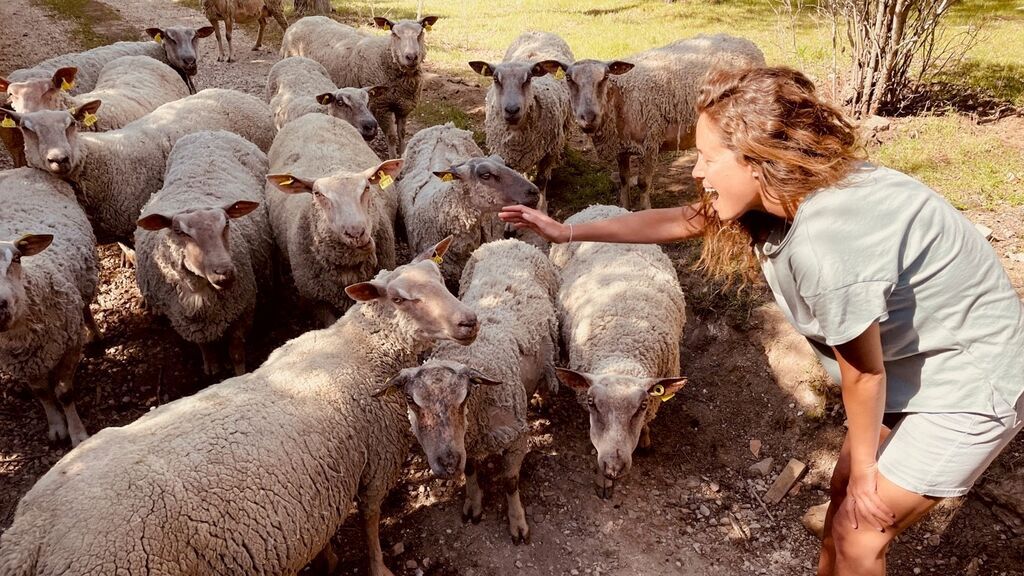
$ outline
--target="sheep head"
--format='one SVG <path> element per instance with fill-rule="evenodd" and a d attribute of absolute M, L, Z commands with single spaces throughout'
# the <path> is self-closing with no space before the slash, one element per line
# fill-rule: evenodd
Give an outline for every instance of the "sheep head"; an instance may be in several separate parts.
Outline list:
<path fill-rule="evenodd" d="M 609 77 L 628 73 L 635 65 L 621 60 L 608 62 L 592 60 L 582 60 L 569 65 L 559 64 L 564 70 L 564 76 L 569 89 L 571 106 L 577 123 L 584 133 L 593 133 L 603 125 L 609 113 Z"/>
<path fill-rule="evenodd" d="M 384 17 L 375 17 L 373 21 L 375 26 L 391 32 L 390 41 L 390 50 L 394 62 L 407 72 L 417 72 L 426 55 L 425 32 L 429 30 L 439 17 L 435 16 L 427 16 L 419 20 L 401 20 L 394 22 Z"/>
<path fill-rule="evenodd" d="M 385 89 L 376 86 L 369 88 L 340 88 L 334 91 L 321 94 L 314 98 L 319 104 L 327 106 L 328 114 L 345 121 L 357 129 L 364 140 L 368 142 L 374 139 L 378 131 L 378 123 L 369 108 L 370 99 L 381 95 Z"/>
<path fill-rule="evenodd" d="M 191 94 L 195 94 L 196 90 L 191 78 L 197 73 L 198 51 L 198 40 L 210 36 L 216 30 L 211 26 L 205 26 L 197 29 L 185 26 L 176 26 L 174 27 L 150 27 L 145 30 L 147 34 L 163 47 L 168 62 L 177 72 L 188 87 Z"/>
<path fill-rule="evenodd" d="M 75 77 L 78 69 L 74 67 L 65 67 L 55 71 L 50 79 L 42 78 L 32 79 L 20 82 L 10 82 L 0 77 L 0 91 L 6 91 L 9 97 L 6 105 L 19 113 L 27 113 L 45 110 L 59 110 L 61 106 L 60 92 L 71 90 L 74 86 Z"/>
<path fill-rule="evenodd" d="M 470 204 L 482 213 L 489 212 L 497 213 L 502 207 L 517 204 L 536 207 L 540 197 L 539 189 L 520 173 L 506 166 L 504 161 L 498 154 L 485 157 L 476 157 L 452 166 L 447 170 L 433 173 L 444 181 L 459 181 L 463 184 L 462 189 L 469 197 Z"/>
<path fill-rule="evenodd" d="M 0 332 L 5 332 L 18 327 L 25 315 L 27 307 L 22 265 L 22 258 L 34 256 L 48 247 L 53 240 L 53 236 L 48 234 L 29 234 L 15 240 L 0 241 Z"/>
<path fill-rule="evenodd" d="M 89 126 L 97 120 L 96 112 L 102 103 L 98 100 L 93 100 L 69 111 L 48 110 L 23 114 L 0 108 L 0 125 L 7 126 L 11 124 L 20 128 L 24 139 L 24 147 L 27 165 L 45 170 L 59 177 L 70 177 L 80 169 L 82 156 L 77 137 L 80 126 Z"/>
<path fill-rule="evenodd" d="M 510 126 L 517 126 L 529 112 L 533 97 L 533 78 L 544 76 L 549 73 L 549 68 L 539 63 L 520 61 L 504 62 L 496 65 L 481 61 L 471 61 L 468 66 L 481 75 L 494 79 L 487 98 L 496 104 L 496 109 L 500 111 L 503 120 Z"/>

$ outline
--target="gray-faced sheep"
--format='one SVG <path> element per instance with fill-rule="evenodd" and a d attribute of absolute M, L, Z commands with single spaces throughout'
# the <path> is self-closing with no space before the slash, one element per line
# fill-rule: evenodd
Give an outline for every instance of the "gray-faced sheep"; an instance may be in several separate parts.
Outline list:
<path fill-rule="evenodd" d="M 561 271 L 562 282 L 557 301 L 563 344 L 567 347 L 570 370 L 557 369 L 561 381 L 579 392 L 579 398 L 590 410 L 590 436 L 598 456 L 596 481 L 598 494 L 605 499 L 612 495 L 615 481 L 630 471 L 634 449 L 651 447 L 649 426 L 662 402 L 670 398 L 685 384 L 686 378 L 680 378 L 679 344 L 686 318 L 684 299 L 673 264 L 657 245 L 575 242 L 553 246 L 550 258 Z M 569 224 L 609 218 L 626 212 L 622 207 L 592 206 L 566 220 Z"/>
<path fill-rule="evenodd" d="M 101 336 L 89 309 L 98 284 L 97 261 L 92 230 L 70 187 L 55 177 L 30 167 L 0 172 L 0 205 L 4 208 L 0 221 L 0 373 L 31 388 L 42 404 L 48 423 L 47 436 L 51 442 L 69 439 L 74 446 L 89 437 L 77 413 L 74 400 L 74 374 L 81 358 L 87 327 L 94 338 Z M 8 572 L 0 563 L 0 573 Z"/>
<path fill-rule="evenodd" d="M 254 21 L 258 22 L 258 36 L 252 51 L 259 50 L 262 44 L 264 31 L 269 17 L 273 17 L 284 32 L 289 26 L 283 14 L 282 0 L 202 0 L 202 7 L 205 14 L 215 32 L 219 54 L 218 61 L 234 62 L 232 35 L 233 26 L 236 22 L 242 24 L 249 23 Z M 229 46 L 225 57 L 219 23 L 224 20 L 225 34 Z"/>
<path fill-rule="evenodd" d="M 529 542 L 530 531 L 519 493 L 520 466 L 528 450 L 527 404 L 540 383 L 550 390 L 558 388 L 553 369 L 558 339 L 554 300 L 558 287 L 558 273 L 547 257 L 536 248 L 517 240 L 503 240 L 482 245 L 468 261 L 461 283 L 461 300 L 475 312 L 480 323 L 486 327 L 468 348 L 441 343 L 423 366 L 405 369 L 381 393 L 406 404 L 413 431 L 426 454 L 432 472 L 443 479 L 466 473 L 466 493 L 462 517 L 477 523 L 482 515 L 482 494 L 478 482 L 479 463 L 488 455 L 501 454 L 503 458 L 501 480 L 507 500 L 508 527 L 514 543 Z"/>
<path fill-rule="evenodd" d="M 259 295 L 270 289 L 273 241 L 266 209 L 263 205 L 267 157 L 253 144 L 232 133 L 203 131 L 186 136 L 177 141 L 168 158 L 164 185 L 144 207 L 135 233 L 136 277 L 141 294 L 153 311 L 167 317 L 181 337 L 200 346 L 206 375 L 216 373 L 219 345 L 225 340 L 236 376 L 245 373 L 245 337 L 252 323 Z"/>
<path fill-rule="evenodd" d="M 79 200 L 93 224 L 97 239 L 102 243 L 114 241 L 131 242 L 141 209 L 152 194 L 162 187 L 166 166 L 166 159 L 174 143 L 183 136 L 197 131 L 219 129 L 234 132 L 263 149 L 269 148 L 274 132 L 269 107 L 256 97 L 232 90 L 208 89 L 199 93 L 164 105 L 121 129 L 102 133 L 79 133 L 78 128 L 85 119 L 99 109 L 100 101 L 86 103 L 72 111 L 45 111 L 23 114 L 0 110 L 0 123 L 5 118 L 11 119 L 20 127 L 25 140 L 25 151 L 29 166 L 39 168 L 72 182 Z"/>
<path fill-rule="evenodd" d="M 397 208 L 397 199 L 393 182 L 402 166 L 402 159 L 381 162 L 351 125 L 334 117 L 318 114 L 309 114 L 285 125 L 278 134 L 268 155 L 270 163 L 266 196 L 274 235 L 285 269 L 289 270 L 299 296 L 313 304 L 320 324 L 326 326 L 353 303 L 343 286 L 371 278 L 380 267 L 391 268 L 395 261 L 394 221 Z"/>
<path fill-rule="evenodd" d="M 574 115 L 580 129 L 589 134 L 600 159 L 618 166 L 620 204 L 628 209 L 632 206 L 629 194 L 631 183 L 630 158 L 637 158 L 639 165 L 640 208 L 650 208 L 649 194 L 659 151 L 688 149 L 693 146 L 696 121 L 695 102 L 705 75 L 711 68 L 720 66 L 747 67 L 763 66 L 765 62 L 762 52 L 749 40 L 721 34 L 686 39 L 633 55 L 625 61 L 580 60 L 570 65 L 548 64 L 564 68 Z"/>
<path fill-rule="evenodd" d="M 563 39 L 552 33 L 529 31 L 518 36 L 509 47 L 501 63 L 493 64 L 481 61 L 473 61 L 468 64 L 478 73 L 493 78 L 493 83 L 487 93 L 485 127 L 488 147 L 491 153 L 501 156 L 510 168 L 525 173 L 535 172 L 534 181 L 542 192 L 538 209 L 546 210 L 546 188 L 553 168 L 557 166 L 567 142 L 572 122 L 572 111 L 566 84 L 548 75 L 552 68 L 549 61 L 555 61 L 554 72 L 559 72 L 558 63 L 571 64 L 574 60 L 573 53 Z"/>
<path fill-rule="evenodd" d="M 109 573 L 114 565 L 123 573 L 177 575 L 214 574 L 255 574 L 293 576 L 325 548 L 357 498 L 364 517 L 371 576 L 392 576 L 383 561 L 379 538 L 380 503 L 399 478 L 409 449 L 408 419 L 400 406 L 371 397 L 376 387 L 410 365 L 437 340 L 449 339 L 471 344 L 479 328 L 474 313 L 445 289 L 431 250 L 410 263 L 347 289 L 360 303 L 329 329 L 307 332 L 276 349 L 259 369 L 157 408 L 125 427 L 107 427 L 60 460 L 21 500 L 10 528 L 0 538 L 0 573 L 9 576 Z"/>
<path fill-rule="evenodd" d="M 382 17 L 373 18 L 375 26 L 390 31 L 390 37 L 371 35 L 323 16 L 309 16 L 296 21 L 283 36 L 280 56 L 304 56 L 320 62 L 329 72 L 332 80 L 338 87 L 363 87 L 380 86 L 383 90 L 382 95 L 371 100 L 371 109 L 387 139 L 389 157 L 394 158 L 403 152 L 405 145 L 405 119 L 417 105 L 422 79 L 421 65 L 426 55 L 425 33 L 437 20 L 438 16 L 427 16 L 418 21 L 410 20 L 391 21 Z"/>
<path fill-rule="evenodd" d="M 519 203 L 535 206 L 540 198 L 538 188 L 517 172 L 507 167 L 499 156 L 485 156 L 473 140 L 470 132 L 456 128 L 450 123 L 420 130 L 411 140 L 404 155 L 405 163 L 397 184 L 401 214 L 410 248 L 414 250 L 422 249 L 449 235 L 455 238 L 442 268 L 448 286 L 456 288 L 464 266 L 471 253 L 482 244 L 502 237 L 503 226 L 496 216 L 501 207 Z"/>

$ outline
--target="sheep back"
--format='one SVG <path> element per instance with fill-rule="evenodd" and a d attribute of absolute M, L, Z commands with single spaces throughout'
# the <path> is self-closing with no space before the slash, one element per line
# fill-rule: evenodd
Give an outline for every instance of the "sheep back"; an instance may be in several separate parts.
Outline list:
<path fill-rule="evenodd" d="M 65 67 L 77 67 L 74 87 L 69 92 L 73 97 L 93 90 L 96 86 L 104 66 L 111 61 L 124 56 L 146 56 L 167 63 L 166 52 L 160 44 L 152 41 L 122 41 L 77 53 L 64 54 L 43 61 L 31 67 L 14 71 L 7 77 L 12 83 L 38 78 L 50 78 L 56 70 Z"/>
<path fill-rule="evenodd" d="M 165 63 L 147 56 L 124 56 L 111 61 L 104 66 L 94 89 L 74 98 L 75 103 L 83 103 L 97 99 L 102 101 L 96 125 L 97 130 L 104 131 L 120 128 L 149 113 L 162 105 L 189 96 L 188 89 L 175 70 Z"/>
<path fill-rule="evenodd" d="M 272 67 L 268 77 L 266 96 L 274 115 L 275 126 L 278 130 L 287 123 L 303 115 L 311 113 L 327 113 L 327 107 L 316 102 L 315 96 L 336 90 L 336 87 L 330 79 L 329 74 L 322 64 L 311 59 L 302 57 L 289 57 L 278 62 Z"/>

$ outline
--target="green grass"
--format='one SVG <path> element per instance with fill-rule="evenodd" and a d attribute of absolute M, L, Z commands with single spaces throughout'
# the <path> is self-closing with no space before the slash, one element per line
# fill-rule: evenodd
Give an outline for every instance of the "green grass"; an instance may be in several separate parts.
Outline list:
<path fill-rule="evenodd" d="M 120 40 L 135 40 L 140 38 L 138 33 L 127 29 L 121 24 L 123 20 L 116 11 L 95 0 L 31 0 L 34 4 L 48 10 L 58 18 L 72 22 L 75 26 L 74 35 L 76 40 L 80 42 L 85 49 L 96 47 Z"/>
<path fill-rule="evenodd" d="M 457 128 L 473 132 L 473 137 L 477 144 L 483 146 L 486 138 L 484 133 L 476 127 L 471 117 L 464 110 L 447 103 L 422 97 L 417 107 L 413 111 L 410 117 L 427 126 L 433 126 L 450 122 Z"/>
<path fill-rule="evenodd" d="M 1000 140 L 998 137 L 960 117 L 950 116 L 913 118 L 899 126 L 900 135 L 873 152 L 872 156 L 883 164 L 910 174 L 933 187 L 960 209 L 993 209 L 1008 205 L 1017 206 L 1024 205 L 1024 154 Z"/>

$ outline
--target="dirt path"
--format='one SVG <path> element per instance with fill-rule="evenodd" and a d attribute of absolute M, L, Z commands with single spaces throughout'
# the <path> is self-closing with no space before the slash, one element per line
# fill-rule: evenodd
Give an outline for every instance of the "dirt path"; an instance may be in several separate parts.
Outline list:
<path fill-rule="evenodd" d="M 490 482 L 493 468 L 483 470 L 485 515 L 478 526 L 460 522 L 462 484 L 433 479 L 420 454 L 410 458 L 404 483 L 387 500 L 382 535 L 387 563 L 397 575 L 664 575 L 809 574 L 816 560 L 817 541 L 799 523 L 805 509 L 822 501 L 842 431 L 842 417 L 832 402 L 816 412 L 804 402 L 814 373 L 791 331 L 769 307 L 751 317 L 736 318 L 727 299 L 715 294 L 684 264 L 692 259 L 694 244 L 670 247 L 691 306 L 702 314 L 691 314 L 682 345 L 683 369 L 691 383 L 662 409 L 653 426 L 654 452 L 635 458 L 635 468 L 609 501 L 596 498 L 590 481 L 595 458 L 587 435 L 587 411 L 565 392 L 543 410 L 533 410 L 531 448 L 522 473 L 522 494 L 533 531 L 531 545 L 514 547 L 505 532 L 503 496 Z M 191 393 L 204 385 L 197 351 L 182 342 L 165 322 L 145 313 L 130 270 L 118 268 L 116 250 L 103 247 L 101 296 L 93 307 L 107 338 L 107 351 L 85 358 L 78 374 L 79 409 L 90 429 L 127 424 L 154 406 Z M 891 557 L 890 573 L 1023 575 L 1022 536 L 997 519 L 981 501 L 970 497 L 948 502 L 926 522 L 900 539 Z M 26 389 L 0 384 L 0 532 L 11 524 L 16 502 L 65 451 L 46 447 L 39 407 Z M 0 71 L 7 71 L 74 48 L 72 26 L 56 21 L 24 0 L 1 0 L 0 21 L 17 22 L 24 35 L 6 36 L 0 48 Z M 252 53 L 253 35 L 243 28 L 235 31 L 237 63 L 216 63 L 216 41 L 202 40 L 198 87 L 233 87 L 262 97 L 267 73 L 277 59 L 276 46 Z M 105 0 L 122 17 L 121 28 L 139 30 L 151 25 L 206 24 L 201 13 L 168 0 Z M 307 327 L 290 316 L 287 302 L 259 320 L 248 352 L 254 363 Z M 425 90 L 426 99 L 455 106 L 481 121 L 482 88 L 433 74 Z M 1003 237 L 995 247 L 1009 264 L 1016 287 L 1024 286 L 1024 274 L 1006 255 L 1024 251 L 1021 212 L 975 215 Z M 692 165 L 692 155 L 663 163 L 655 204 L 673 206 L 692 193 L 686 177 Z M 757 500 L 790 457 L 807 462 L 810 471 L 783 502 L 766 508 Z M 362 529 L 352 518 L 335 536 L 345 574 L 366 574 Z M 1019 465 L 1024 458 L 1020 439 L 998 461 L 991 474 Z M 771 473 L 763 477 L 747 472 L 750 465 L 765 457 L 775 458 Z M 553 210 L 559 214 L 569 200 L 552 191 Z M 748 448 L 755 437 L 763 444 L 757 457 Z M 801 384 L 783 389 L 776 381 Z"/>

